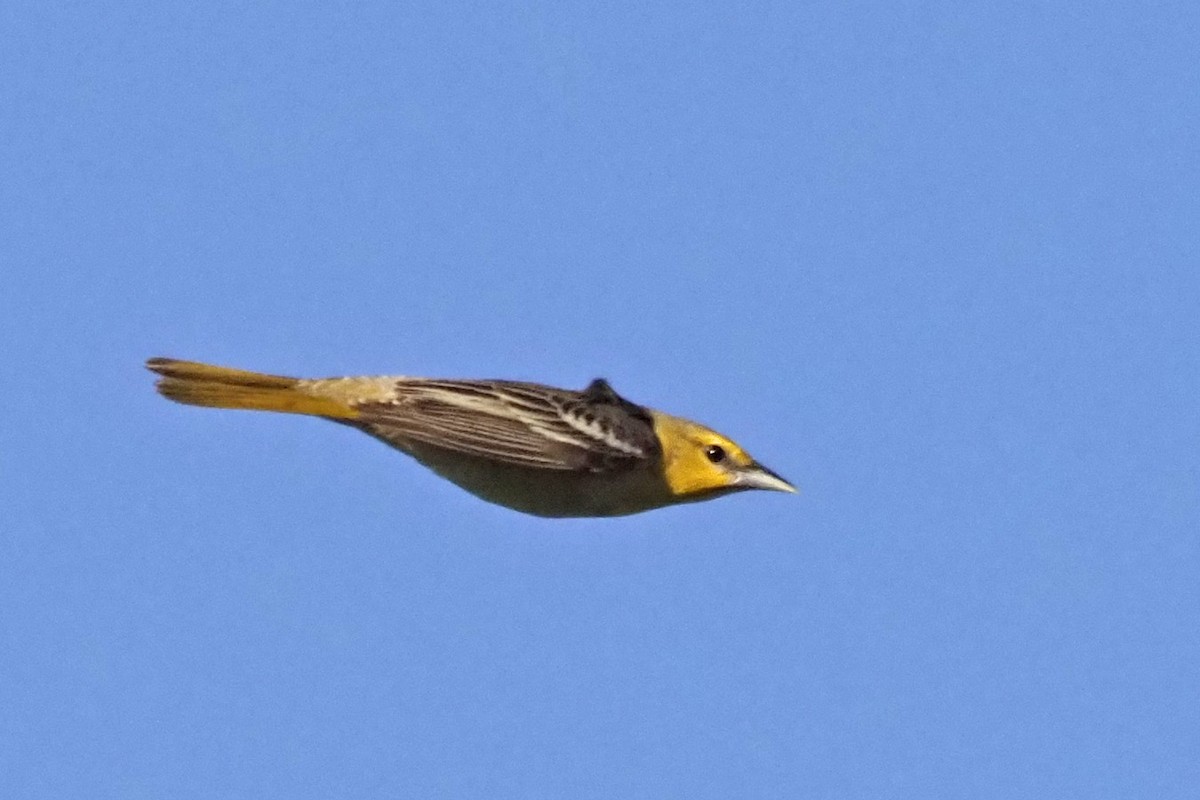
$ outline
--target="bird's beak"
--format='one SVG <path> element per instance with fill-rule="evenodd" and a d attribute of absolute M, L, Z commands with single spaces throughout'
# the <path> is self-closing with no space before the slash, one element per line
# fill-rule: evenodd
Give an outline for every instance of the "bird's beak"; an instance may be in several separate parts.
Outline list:
<path fill-rule="evenodd" d="M 735 485 L 741 488 L 779 491 L 791 493 L 797 493 L 797 488 L 777 474 L 758 463 L 754 462 L 738 471 L 735 481 Z"/>

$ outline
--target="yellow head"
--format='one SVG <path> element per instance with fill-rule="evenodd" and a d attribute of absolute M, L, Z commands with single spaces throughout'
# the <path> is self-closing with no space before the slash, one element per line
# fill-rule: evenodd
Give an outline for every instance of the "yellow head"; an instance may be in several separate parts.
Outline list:
<path fill-rule="evenodd" d="M 796 492 L 795 487 L 756 461 L 732 440 L 708 428 L 688 420 L 652 411 L 655 430 L 663 449 L 664 476 L 672 495 L 679 499 L 701 500 L 731 492 L 755 489 Z"/>

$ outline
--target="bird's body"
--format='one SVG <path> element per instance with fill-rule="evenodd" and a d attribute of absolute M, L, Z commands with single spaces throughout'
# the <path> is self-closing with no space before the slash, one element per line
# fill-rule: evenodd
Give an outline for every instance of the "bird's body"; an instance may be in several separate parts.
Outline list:
<path fill-rule="evenodd" d="M 443 477 L 485 500 L 535 515 L 551 517 L 611 516 L 629 514 L 678 503 L 702 500 L 745 489 L 795 490 L 788 483 L 759 465 L 731 440 L 695 423 L 630 403 L 599 378 L 580 392 L 514 381 L 438 380 L 403 377 L 353 377 L 306 380 L 155 357 L 146 365 L 161 376 L 157 390 L 172 400 L 190 405 L 297 413 L 327 418 L 359 429 L 404 452 Z"/>

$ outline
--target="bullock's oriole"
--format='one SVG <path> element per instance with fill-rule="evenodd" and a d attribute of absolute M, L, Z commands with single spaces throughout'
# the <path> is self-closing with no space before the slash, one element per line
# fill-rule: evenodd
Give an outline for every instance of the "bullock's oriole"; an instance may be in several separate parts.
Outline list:
<path fill-rule="evenodd" d="M 617 394 L 604 379 L 597 379 L 581 392 L 528 383 L 496 380 L 438 380 L 403 377 L 350 377 L 304 380 L 165 358 L 151 358 L 146 366 L 161 376 L 156 389 L 167 398 L 189 405 L 284 412 L 322 417 L 357 428 L 406 453 L 445 478 L 485 500 L 523 512 L 546 517 L 616 516 L 753 489 L 796 492 L 792 485 L 757 462 L 732 440 L 702 425 L 632 403 Z"/>

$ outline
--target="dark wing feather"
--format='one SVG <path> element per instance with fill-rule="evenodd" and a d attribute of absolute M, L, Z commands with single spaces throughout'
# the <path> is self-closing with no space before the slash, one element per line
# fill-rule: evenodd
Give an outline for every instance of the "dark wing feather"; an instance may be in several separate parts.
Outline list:
<path fill-rule="evenodd" d="M 533 468 L 595 472 L 624 469 L 656 459 L 661 452 L 648 411 L 619 397 L 603 381 L 595 382 L 582 393 L 531 384 L 502 381 L 463 381 L 399 380 L 393 401 L 359 404 L 355 424 L 375 436 L 402 448 L 421 444 L 506 463 Z"/>

